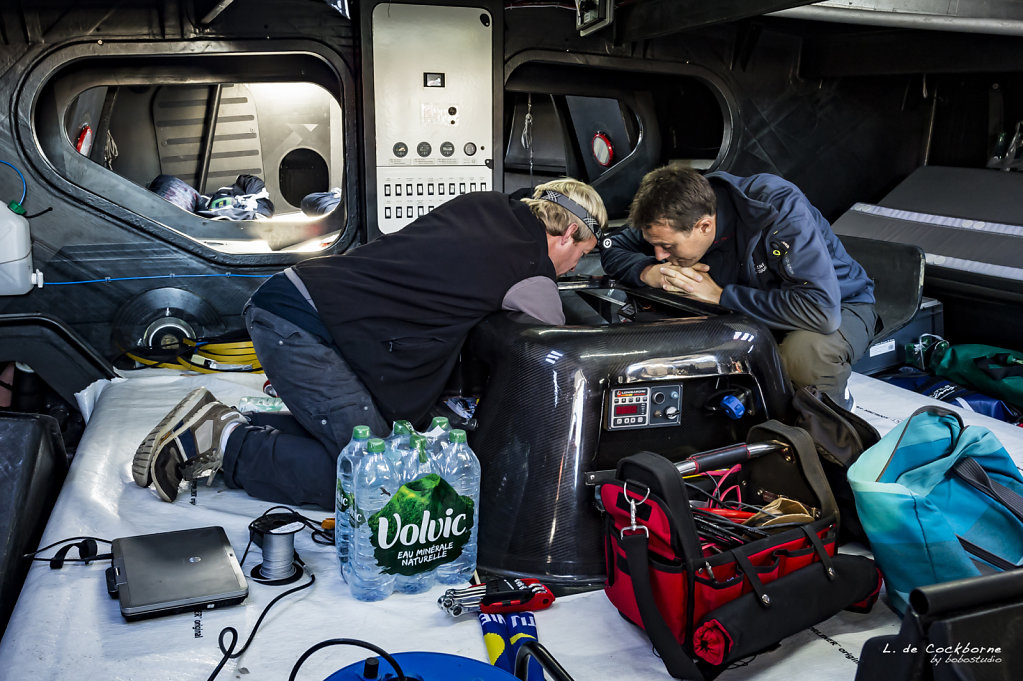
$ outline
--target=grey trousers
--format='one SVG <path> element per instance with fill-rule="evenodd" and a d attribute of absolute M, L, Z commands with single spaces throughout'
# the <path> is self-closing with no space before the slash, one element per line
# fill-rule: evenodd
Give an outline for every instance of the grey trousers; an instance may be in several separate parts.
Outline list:
<path fill-rule="evenodd" d="M 257 355 L 269 379 L 291 413 L 291 417 L 281 414 L 249 414 L 250 425 L 237 427 L 226 443 L 222 468 L 228 487 L 241 488 L 254 497 L 292 505 L 314 504 L 326 509 L 333 509 L 336 483 L 336 461 L 341 448 L 349 442 L 355 425 L 368 425 L 375 436 L 386 436 L 391 428 L 378 411 L 368 390 L 347 364 L 336 348 L 284 319 L 250 304 L 244 309 L 244 318 Z"/>
<path fill-rule="evenodd" d="M 845 394 L 852 364 L 865 352 L 874 336 L 878 319 L 872 303 L 842 306 L 842 321 L 837 331 L 830 334 L 823 334 L 802 330 L 788 332 L 779 345 L 783 364 L 790 379 L 797 388 L 806 385 L 814 385 L 834 399 L 838 404 L 848 406 Z"/>

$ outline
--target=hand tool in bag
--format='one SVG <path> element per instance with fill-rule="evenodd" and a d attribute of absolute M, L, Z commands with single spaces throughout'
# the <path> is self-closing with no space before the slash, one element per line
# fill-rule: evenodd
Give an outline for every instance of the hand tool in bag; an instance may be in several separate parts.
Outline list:
<path fill-rule="evenodd" d="M 454 617 L 469 612 L 480 612 L 492 614 L 531 611 L 546 609 L 554 602 L 555 597 L 549 588 L 533 578 L 521 579 L 496 579 L 462 589 L 448 589 L 438 600 L 439 607 Z"/>

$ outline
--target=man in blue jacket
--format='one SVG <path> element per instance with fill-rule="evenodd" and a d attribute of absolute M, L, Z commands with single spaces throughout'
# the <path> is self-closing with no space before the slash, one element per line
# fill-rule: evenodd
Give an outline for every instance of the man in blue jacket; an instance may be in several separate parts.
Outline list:
<path fill-rule="evenodd" d="M 848 254 L 821 214 L 795 185 L 773 174 L 760 174 L 744 178 L 717 171 L 704 176 L 692 170 L 664 167 L 646 174 L 633 201 L 629 218 L 632 227 L 616 235 L 600 257 L 605 272 L 627 286 L 660 288 L 748 315 L 779 333 L 782 361 L 795 386 L 814 385 L 848 408 L 853 403 L 846 387 L 852 363 L 866 350 L 879 324 L 874 308 L 873 283 L 861 266 Z"/>

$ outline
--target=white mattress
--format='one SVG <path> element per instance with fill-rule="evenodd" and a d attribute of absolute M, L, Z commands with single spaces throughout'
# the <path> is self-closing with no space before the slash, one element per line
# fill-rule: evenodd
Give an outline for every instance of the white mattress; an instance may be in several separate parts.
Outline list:
<path fill-rule="evenodd" d="M 109 560 L 89 565 L 71 564 L 56 572 L 43 563 L 34 563 L 0 646 L 0 678 L 40 680 L 88 677 L 109 681 L 144 679 L 153 681 L 207 678 L 221 657 L 216 640 L 222 627 L 233 626 L 245 641 L 263 607 L 286 588 L 251 583 L 249 596 L 242 605 L 204 612 L 200 618 L 188 613 L 130 623 L 123 621 L 116 601 L 106 594 L 104 572 Z M 218 478 L 212 487 L 199 486 L 193 498 L 184 492 L 174 504 L 161 502 L 152 489 L 141 489 L 132 482 L 130 464 L 136 445 L 181 397 L 198 384 L 208 386 L 219 399 L 232 404 L 245 395 L 259 395 L 263 376 L 199 376 L 147 369 L 125 378 L 93 385 L 79 397 L 84 411 L 91 418 L 40 545 L 78 535 L 112 538 L 191 527 L 223 525 L 239 557 L 247 546 L 247 523 L 273 505 L 225 488 Z M 318 578 L 311 588 L 284 599 L 270 611 L 248 652 L 228 662 L 218 679 L 285 679 L 301 653 L 321 640 L 344 637 L 363 639 L 392 652 L 435 651 L 487 660 L 480 628 L 474 616 L 453 619 L 435 606 L 443 586 L 417 596 L 395 595 L 379 603 L 357 603 L 337 575 L 333 547 L 316 545 L 305 532 L 296 538 L 296 549 Z M 621 617 L 600 591 L 560 598 L 551 609 L 537 613 L 539 639 L 577 681 L 623 678 L 638 681 L 669 678 L 643 633 Z M 862 643 L 871 636 L 896 632 L 900 621 L 882 602 L 868 615 L 842 613 L 812 629 L 786 639 L 779 648 L 722 677 L 766 681 L 799 679 L 853 680 Z M 932 401 L 856 374 L 851 383 L 860 413 L 884 433 L 919 406 Z M 365 650 L 333 646 L 314 654 L 303 666 L 299 679 L 322 679 L 369 654 Z M 971 413 L 963 413 L 966 422 L 990 427 L 1019 461 L 1023 458 L 1023 430 Z M 246 573 L 261 559 L 255 547 L 243 567 Z M 304 514 L 319 520 L 328 514 L 308 507 Z"/>

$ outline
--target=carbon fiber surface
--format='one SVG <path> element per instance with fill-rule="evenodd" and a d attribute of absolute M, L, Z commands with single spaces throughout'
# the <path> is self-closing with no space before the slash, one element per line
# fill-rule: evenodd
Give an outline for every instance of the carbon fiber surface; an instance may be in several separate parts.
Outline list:
<path fill-rule="evenodd" d="M 791 395 L 771 332 L 744 316 L 730 315 L 589 327 L 550 327 L 520 324 L 503 314 L 490 317 L 473 330 L 465 350 L 486 365 L 489 375 L 476 415 L 479 428 L 469 436 L 483 468 L 480 509 L 479 567 L 488 573 L 536 577 L 548 584 L 585 587 L 603 582 L 604 566 L 600 516 L 594 505 L 594 488 L 583 485 L 583 472 L 614 467 L 619 458 L 647 448 L 677 461 L 695 452 L 742 441 L 751 425 L 783 415 Z M 667 383 L 681 385 L 681 407 L 677 426 L 611 431 L 606 429 L 606 394 L 614 387 L 654 386 Z M 750 394 L 747 414 L 736 422 L 708 405 L 723 389 Z"/>

